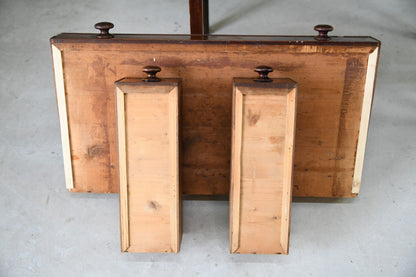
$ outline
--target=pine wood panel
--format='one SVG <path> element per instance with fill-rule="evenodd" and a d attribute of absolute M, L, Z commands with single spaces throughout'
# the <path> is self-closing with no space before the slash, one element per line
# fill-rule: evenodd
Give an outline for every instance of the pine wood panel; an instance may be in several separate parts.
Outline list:
<path fill-rule="evenodd" d="M 62 52 L 63 66 L 68 114 L 74 187 L 71 191 L 80 192 L 117 192 L 117 161 L 113 82 L 125 76 L 143 76 L 140 67 L 151 64 L 163 67 L 160 77 L 169 78 L 180 77 L 183 81 L 182 111 L 181 120 L 183 127 L 182 143 L 183 157 L 181 164 L 183 172 L 183 193 L 190 195 L 225 195 L 229 193 L 230 163 L 232 76 L 254 77 L 253 68 L 264 63 L 276 69 L 270 77 L 290 78 L 298 82 L 298 105 L 294 184 L 294 196 L 325 197 L 354 197 L 359 190 L 352 191 L 353 177 L 360 181 L 361 171 L 355 171 L 358 135 L 364 126 L 360 126 L 363 98 L 365 89 L 372 96 L 375 70 L 368 73 L 369 55 L 378 49 L 379 41 L 369 38 L 343 38 L 333 37 L 329 42 L 317 42 L 311 37 L 254 37 L 210 36 L 205 40 L 194 40 L 188 36 L 115 35 L 114 39 L 102 40 L 94 39 L 93 35 L 65 34 L 52 39 L 52 44 Z"/>
<path fill-rule="evenodd" d="M 64 167 L 65 178 L 66 188 L 70 190 L 74 188 L 70 146 L 70 142 L 68 126 L 68 120 L 66 99 L 65 94 L 64 79 L 62 58 L 62 54 L 60 50 L 56 47 L 52 45 L 52 50 L 54 73 L 55 84 L 56 90 L 56 97 L 59 115 L 61 130 L 61 139 L 63 151 Z"/>
<path fill-rule="evenodd" d="M 119 160 L 121 244 L 123 252 L 178 252 L 181 238 L 181 195 L 179 181 L 179 95 L 180 88 L 178 79 L 170 79 L 155 83 L 146 83 L 138 79 L 122 79 L 116 83 Z"/>
<path fill-rule="evenodd" d="M 287 254 L 288 250 L 293 165 L 296 100 L 296 83 L 287 79 L 274 79 L 273 83 L 257 83 L 250 79 L 235 79 L 234 84 L 233 120 L 231 176 L 230 215 L 230 241 L 231 253 Z"/>
<path fill-rule="evenodd" d="M 362 173 L 364 162 L 364 157 L 368 131 L 369 123 L 371 112 L 373 96 L 379 53 L 378 47 L 373 53 L 371 53 L 368 59 L 367 73 L 364 92 L 359 133 L 354 171 L 352 192 L 358 194 L 360 190 Z"/>

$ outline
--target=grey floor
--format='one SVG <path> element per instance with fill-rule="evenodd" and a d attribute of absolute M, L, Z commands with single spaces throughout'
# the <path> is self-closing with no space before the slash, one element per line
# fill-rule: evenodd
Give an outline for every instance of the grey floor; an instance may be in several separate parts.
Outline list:
<path fill-rule="evenodd" d="M 416 47 L 416 4 L 415 0 L 399 1 L 376 0 L 320 1 L 227 1 L 211 0 L 210 7 L 212 32 L 219 34 L 314 34 L 313 25 L 320 23 L 329 23 L 336 27 L 333 35 L 371 35 L 382 41 L 378 78 L 366 153 L 361 194 L 356 199 L 332 201 L 303 201 L 293 203 L 290 256 L 244 255 L 228 255 L 228 202 L 188 201 L 184 202 L 184 236 L 180 254 L 121 254 L 119 244 L 118 195 L 70 194 L 65 188 L 58 119 L 55 101 L 50 51 L 48 39 L 59 32 L 95 32 L 93 26 L 96 22 L 107 20 L 115 23 L 115 32 L 134 33 L 189 33 L 187 0 L 167 1 L 112 1 L 75 0 L 69 1 L 47 0 L 0 0 L 0 6 L 0 249 L 0 276 L 284 276 L 416 276 Z"/>

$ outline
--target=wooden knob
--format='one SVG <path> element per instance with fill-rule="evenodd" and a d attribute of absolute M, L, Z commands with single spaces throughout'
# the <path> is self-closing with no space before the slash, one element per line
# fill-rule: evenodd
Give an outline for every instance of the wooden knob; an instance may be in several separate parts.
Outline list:
<path fill-rule="evenodd" d="M 272 68 L 268 66 L 257 66 L 255 70 L 253 70 L 259 74 L 259 78 L 258 79 L 254 79 L 254 81 L 261 82 L 270 82 L 273 80 L 269 78 L 268 75 L 271 72 L 273 72 L 273 68 Z"/>
<path fill-rule="evenodd" d="M 96 23 L 95 26 L 96 29 L 100 30 L 100 34 L 97 34 L 97 38 L 105 39 L 106 38 L 112 38 L 113 36 L 113 35 L 109 33 L 109 30 L 113 28 L 114 26 L 115 25 L 109 22 L 98 22 L 100 23 Z"/>
<path fill-rule="evenodd" d="M 315 37 L 315 39 L 321 41 L 328 40 L 332 39 L 328 36 L 328 32 L 333 31 L 334 28 L 330 25 L 326 25 L 322 24 L 320 25 L 316 25 L 314 28 L 314 30 L 319 32 L 318 36 Z"/>
<path fill-rule="evenodd" d="M 158 78 L 157 79 L 156 74 L 161 71 L 161 68 L 157 66 L 146 66 L 141 70 L 147 74 L 147 79 L 142 80 L 145 82 L 158 82 L 162 80 Z"/>

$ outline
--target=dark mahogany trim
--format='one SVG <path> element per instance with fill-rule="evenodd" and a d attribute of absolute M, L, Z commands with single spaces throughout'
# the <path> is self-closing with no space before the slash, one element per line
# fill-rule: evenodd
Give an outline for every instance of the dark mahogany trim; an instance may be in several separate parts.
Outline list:
<path fill-rule="evenodd" d="M 209 23 L 208 0 L 189 0 L 190 23 L 190 31 L 192 35 L 204 35 L 209 34 Z"/>
<path fill-rule="evenodd" d="M 358 46 L 379 46 L 381 42 L 376 39 L 368 36 L 333 36 L 329 41 L 317 41 L 314 36 L 269 36 L 247 35 L 191 35 L 151 34 L 112 34 L 115 36 L 110 39 L 97 39 L 96 34 L 76 33 L 63 33 L 51 38 L 51 43 L 172 43 L 195 44 L 251 44 L 293 45 L 335 45 Z"/>
<path fill-rule="evenodd" d="M 271 82 L 252 82 L 256 80 L 255 78 L 243 78 L 239 77 L 241 78 L 233 78 L 233 84 L 242 87 L 258 87 L 260 86 L 264 88 L 281 88 L 292 89 L 297 87 L 298 85 L 296 82 L 291 79 L 287 78 L 270 78 Z"/>
<path fill-rule="evenodd" d="M 109 33 L 109 30 L 113 28 L 114 28 L 114 24 L 110 22 L 98 22 L 100 23 L 96 23 L 94 27 L 98 30 L 100 30 L 100 32 L 101 33 L 97 34 L 97 38 L 102 39 L 106 39 L 113 38 L 113 35 Z"/>
<path fill-rule="evenodd" d="M 268 74 L 272 72 L 273 72 L 273 68 L 268 66 L 257 66 L 254 71 L 258 73 L 259 75 L 260 76 L 256 79 L 254 79 L 254 81 L 259 82 L 272 82 L 273 80 L 268 77 Z"/>
<path fill-rule="evenodd" d="M 162 70 L 161 69 L 159 66 L 154 66 L 150 65 L 142 68 L 142 71 L 147 74 L 147 78 L 142 80 L 145 82 L 159 82 L 162 80 L 155 75 Z"/>

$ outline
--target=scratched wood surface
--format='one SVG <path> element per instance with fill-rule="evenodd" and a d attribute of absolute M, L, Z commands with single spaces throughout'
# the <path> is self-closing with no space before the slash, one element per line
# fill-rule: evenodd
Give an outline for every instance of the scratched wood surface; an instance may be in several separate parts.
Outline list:
<path fill-rule="evenodd" d="M 293 165 L 296 101 L 296 83 L 288 79 L 275 79 L 270 83 L 260 83 L 247 78 L 239 78 L 234 80 L 231 174 L 230 209 L 230 247 L 231 253 L 278 254 L 288 254 L 289 244 L 289 234 Z"/>
<path fill-rule="evenodd" d="M 139 79 L 129 78 L 116 82 L 117 114 L 117 125 L 119 157 L 119 161 L 121 244 L 123 252 L 179 252 L 181 232 L 180 203 L 181 196 L 179 186 L 179 126 L 178 116 L 179 104 L 179 92 L 180 88 L 178 79 L 165 79 L 160 82 L 146 83 Z"/>
<path fill-rule="evenodd" d="M 353 197 L 352 187 L 358 134 L 370 54 L 378 48 L 379 42 L 371 38 L 334 38 L 325 43 L 314 41 L 314 37 L 249 37 L 213 36 L 205 41 L 188 39 L 184 36 L 115 35 L 114 39 L 98 40 L 93 35 L 63 34 L 51 39 L 51 43 L 60 50 L 62 54 L 74 187 L 70 191 L 81 192 L 118 192 L 117 179 L 117 158 L 113 82 L 127 76 L 142 76 L 141 67 L 147 65 L 156 65 L 162 67 L 161 78 L 181 78 L 183 82 L 182 109 L 181 121 L 183 129 L 182 139 L 183 157 L 181 164 L 183 176 L 183 193 L 190 195 L 225 195 L 229 193 L 230 177 L 232 84 L 232 76 L 255 77 L 253 70 L 258 65 L 270 65 L 275 69 L 270 78 L 290 78 L 298 82 L 298 100 L 294 184 L 294 196 L 325 197 Z"/>

